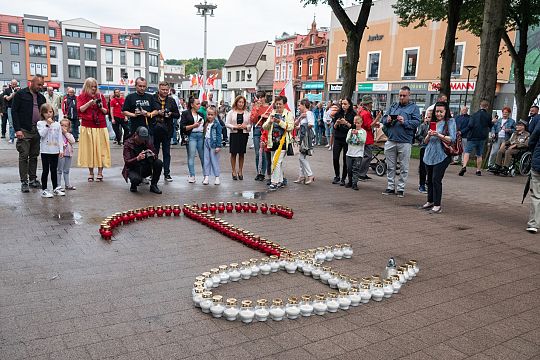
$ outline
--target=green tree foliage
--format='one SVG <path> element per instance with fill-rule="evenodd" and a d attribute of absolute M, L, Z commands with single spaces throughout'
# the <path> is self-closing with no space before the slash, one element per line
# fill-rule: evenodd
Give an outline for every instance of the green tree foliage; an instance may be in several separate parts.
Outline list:
<path fill-rule="evenodd" d="M 180 59 L 169 59 L 165 60 L 165 64 L 170 65 L 181 65 L 181 64 L 185 65 L 185 71 L 186 75 L 198 73 L 202 71 L 203 63 L 203 58 L 193 58 L 188 60 Z M 208 69 L 221 69 L 227 61 L 226 59 L 207 59 L 208 65 Z"/>

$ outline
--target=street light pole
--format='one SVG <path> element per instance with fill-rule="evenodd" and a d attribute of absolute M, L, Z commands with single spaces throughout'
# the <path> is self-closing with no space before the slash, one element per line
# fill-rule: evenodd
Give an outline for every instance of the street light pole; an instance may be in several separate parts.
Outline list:
<path fill-rule="evenodd" d="M 476 66 L 470 65 L 466 65 L 468 66 L 464 66 L 464 67 L 468 72 L 466 87 L 466 92 L 464 102 L 464 107 L 468 106 L 467 105 L 467 101 L 468 93 L 469 88 L 470 74 L 473 69 L 476 69 Z"/>
<path fill-rule="evenodd" d="M 217 5 L 207 3 L 207 0 L 203 1 L 205 2 L 194 6 L 197 8 L 197 15 L 204 17 L 204 46 L 203 69 L 203 92 L 206 93 L 207 68 L 207 16 L 214 17 L 214 11 L 217 7 Z"/>

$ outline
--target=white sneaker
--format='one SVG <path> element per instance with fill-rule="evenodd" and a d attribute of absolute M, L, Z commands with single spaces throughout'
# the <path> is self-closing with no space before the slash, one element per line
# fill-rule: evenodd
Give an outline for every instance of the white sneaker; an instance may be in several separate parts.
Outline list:
<path fill-rule="evenodd" d="M 202 184 L 204 185 L 208 185 L 209 183 L 209 177 L 207 176 L 205 176 L 203 181 Z"/>
<path fill-rule="evenodd" d="M 42 191 L 41 196 L 41 197 L 46 198 L 51 198 L 55 196 L 47 189 L 46 189 Z"/>
<path fill-rule="evenodd" d="M 215 179 L 214 185 L 220 185 L 220 179 L 221 178 L 217 177 Z"/>
<path fill-rule="evenodd" d="M 328 149 L 328 151 L 332 151 L 333 150 L 332 146 L 329 146 Z"/>
<path fill-rule="evenodd" d="M 188 176 L 188 182 L 191 183 L 195 183 L 196 181 L 194 176 Z"/>
<path fill-rule="evenodd" d="M 536 234 L 538 231 L 538 229 L 534 227 L 527 227 L 526 230 L 527 231 L 530 233 Z"/>
<path fill-rule="evenodd" d="M 53 194 L 57 196 L 65 196 L 65 193 L 61 187 L 58 187 L 53 190 Z"/>
<path fill-rule="evenodd" d="M 146 184 L 150 184 L 150 179 L 151 179 L 150 177 L 146 177 L 145 179 L 144 177 L 142 183 L 148 185 Z"/>

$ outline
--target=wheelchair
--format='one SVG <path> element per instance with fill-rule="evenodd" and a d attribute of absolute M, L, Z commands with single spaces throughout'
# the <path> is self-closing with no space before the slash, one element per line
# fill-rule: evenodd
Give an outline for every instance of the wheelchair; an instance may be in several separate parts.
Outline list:
<path fill-rule="evenodd" d="M 532 153 L 526 149 L 523 149 L 516 154 L 512 156 L 512 161 L 510 166 L 506 169 L 487 169 L 495 175 L 509 176 L 513 177 L 519 174 L 520 175 L 525 176 L 529 174 L 531 167 L 532 157 Z"/>

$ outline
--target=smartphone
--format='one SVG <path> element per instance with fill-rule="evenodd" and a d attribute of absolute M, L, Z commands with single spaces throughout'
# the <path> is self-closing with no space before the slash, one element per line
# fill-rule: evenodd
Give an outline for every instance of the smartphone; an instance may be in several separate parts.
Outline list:
<path fill-rule="evenodd" d="M 431 121 L 429 125 L 429 129 L 433 131 L 436 131 L 436 125 L 437 123 L 433 121 Z"/>
<path fill-rule="evenodd" d="M 390 117 L 393 121 L 397 120 L 398 115 L 391 115 L 393 114 L 389 115 Z"/>

